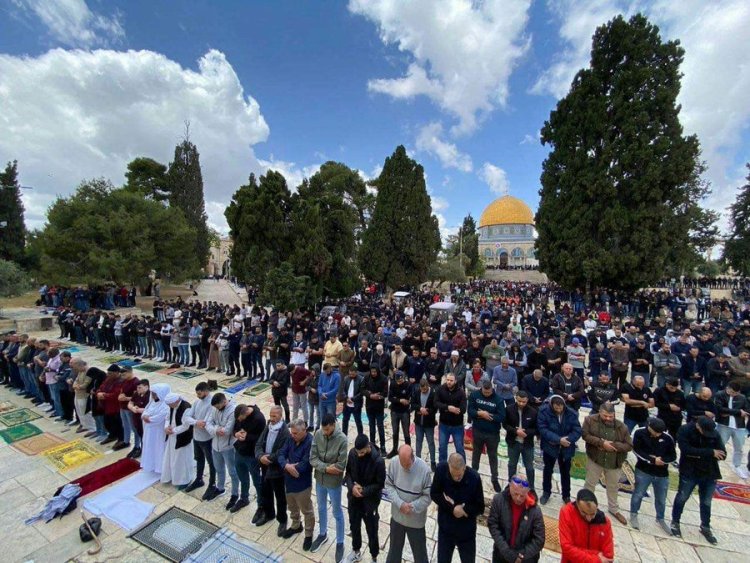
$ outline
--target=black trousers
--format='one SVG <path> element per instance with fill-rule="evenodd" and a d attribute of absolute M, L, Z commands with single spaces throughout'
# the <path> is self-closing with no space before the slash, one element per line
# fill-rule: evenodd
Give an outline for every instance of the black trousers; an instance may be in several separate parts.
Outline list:
<path fill-rule="evenodd" d="M 287 505 L 284 481 L 283 477 L 274 478 L 268 479 L 265 473 L 262 477 L 263 508 L 267 517 L 272 518 L 276 518 L 279 523 L 287 523 Z M 274 497 L 276 502 L 274 503 Z"/>
<path fill-rule="evenodd" d="M 216 482 L 216 470 L 213 462 L 212 447 L 211 448 L 212 440 L 203 441 L 193 440 L 194 452 L 194 458 L 196 461 L 196 480 L 202 481 L 206 463 L 209 467 L 209 481 L 208 486 L 214 486 Z"/>
<path fill-rule="evenodd" d="M 65 420 L 71 421 L 75 418 L 74 411 L 75 413 L 74 404 L 74 393 L 67 389 L 63 389 L 60 394 L 63 411 L 63 416 Z"/>
<path fill-rule="evenodd" d="M 475 535 L 467 536 L 457 536 L 439 526 L 438 533 L 437 563 L 451 563 L 453 556 L 454 550 L 458 550 L 461 563 L 474 563 L 476 555 L 476 539 Z"/>
<path fill-rule="evenodd" d="M 379 552 L 379 541 L 378 537 L 379 523 L 378 525 L 379 518 L 377 508 L 373 510 L 366 510 L 362 501 L 357 499 L 351 498 L 349 501 L 348 511 L 352 541 L 352 550 L 359 551 L 362 545 L 362 537 L 361 530 L 362 520 L 364 522 L 368 539 L 368 549 L 373 559 L 377 559 Z"/>
<path fill-rule="evenodd" d="M 105 428 L 110 436 L 115 437 L 118 441 L 122 441 L 123 437 L 123 431 L 121 419 L 118 410 L 118 414 L 114 415 L 104 414 L 104 424 Z"/>

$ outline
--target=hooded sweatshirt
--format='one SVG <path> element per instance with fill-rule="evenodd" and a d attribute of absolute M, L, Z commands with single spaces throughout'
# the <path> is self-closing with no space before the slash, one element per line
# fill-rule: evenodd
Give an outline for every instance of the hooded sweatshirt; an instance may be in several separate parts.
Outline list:
<path fill-rule="evenodd" d="M 197 421 L 206 421 L 212 412 L 213 407 L 211 406 L 212 394 L 208 393 L 203 399 L 196 399 L 190 408 L 184 413 L 183 420 L 184 422 L 193 426 L 193 440 L 203 442 L 213 439 L 210 433 L 205 429 L 195 425 Z"/>
<path fill-rule="evenodd" d="M 310 456 L 310 463 L 314 469 L 316 482 L 327 488 L 341 487 L 344 477 L 344 472 L 340 475 L 336 475 L 325 473 L 326 467 L 332 464 L 343 471 L 346 467 L 348 452 L 348 444 L 347 437 L 337 426 L 333 433 L 329 436 L 324 435 L 322 428 L 315 432 L 312 444 Z"/>
<path fill-rule="evenodd" d="M 212 450 L 220 452 L 225 451 L 231 448 L 236 440 L 234 436 L 234 425 L 235 419 L 234 415 L 236 404 L 230 399 L 222 411 L 213 406 L 210 415 L 206 421 L 206 430 L 212 437 Z M 219 429 L 224 429 L 224 436 L 217 435 Z"/>

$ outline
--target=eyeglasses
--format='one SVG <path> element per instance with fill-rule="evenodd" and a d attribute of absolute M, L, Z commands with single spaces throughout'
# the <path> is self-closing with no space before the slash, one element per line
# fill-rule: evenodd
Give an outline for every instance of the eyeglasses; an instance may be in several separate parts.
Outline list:
<path fill-rule="evenodd" d="M 516 484 L 520 485 L 525 488 L 529 488 L 529 482 L 518 477 L 512 477 L 511 481 Z"/>

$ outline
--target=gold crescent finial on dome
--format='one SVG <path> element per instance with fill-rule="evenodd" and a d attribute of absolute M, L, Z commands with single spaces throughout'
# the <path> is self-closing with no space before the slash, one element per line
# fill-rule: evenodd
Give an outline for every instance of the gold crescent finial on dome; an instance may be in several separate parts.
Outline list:
<path fill-rule="evenodd" d="M 529 206 L 521 200 L 512 196 L 506 195 L 495 200 L 485 209 L 480 218 L 479 227 L 514 224 L 523 225 L 534 225 L 534 215 Z"/>

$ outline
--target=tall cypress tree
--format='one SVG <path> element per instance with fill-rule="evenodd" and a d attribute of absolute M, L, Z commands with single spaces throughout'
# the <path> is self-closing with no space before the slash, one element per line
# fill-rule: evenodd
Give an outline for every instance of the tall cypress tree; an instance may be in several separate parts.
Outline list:
<path fill-rule="evenodd" d="M 0 223 L 5 223 L 5 227 L 0 227 L 0 259 L 16 262 L 21 262 L 24 256 L 25 241 L 24 208 L 21 198 L 20 187 L 18 179 L 17 161 L 7 163 L 5 170 L 0 175 Z"/>
<path fill-rule="evenodd" d="M 175 147 L 174 159 L 170 164 L 167 174 L 169 189 L 169 200 L 170 206 L 180 208 L 183 212 L 188 222 L 196 231 L 196 239 L 194 251 L 201 265 L 205 264 L 209 256 L 210 245 L 205 208 L 203 184 L 198 149 L 190 140 L 186 130 L 185 139 Z"/>
<path fill-rule="evenodd" d="M 750 276 L 750 164 L 747 164 L 748 172 L 745 185 L 739 189 L 735 202 L 729 207 L 730 217 L 730 228 L 729 235 L 724 248 L 724 259 L 738 274 L 745 276 Z"/>
<path fill-rule="evenodd" d="M 378 191 L 371 220 L 363 235 L 359 255 L 360 267 L 367 278 L 379 283 L 384 283 L 393 288 L 408 285 L 414 285 L 426 281 L 430 267 L 436 260 L 441 244 L 437 218 L 432 214 L 431 201 L 426 189 L 423 167 L 407 156 L 404 146 L 398 146 L 393 154 L 386 159 L 380 176 L 373 182 Z"/>
<path fill-rule="evenodd" d="M 535 219 L 539 237 L 536 245 L 541 268 L 553 279 L 569 287 L 596 285 L 626 288 L 643 287 L 665 275 L 687 272 L 699 261 L 699 252 L 715 237 L 715 215 L 700 206 L 710 189 L 701 179 L 702 168 L 698 138 L 684 135 L 679 116 L 680 67 L 685 53 L 677 41 L 662 42 L 658 29 L 640 14 L 627 21 L 619 16 L 597 29 L 593 37 L 590 66 L 578 72 L 567 95 L 560 100 L 542 129 L 542 143 L 553 148 L 543 165 L 539 208 Z"/>

